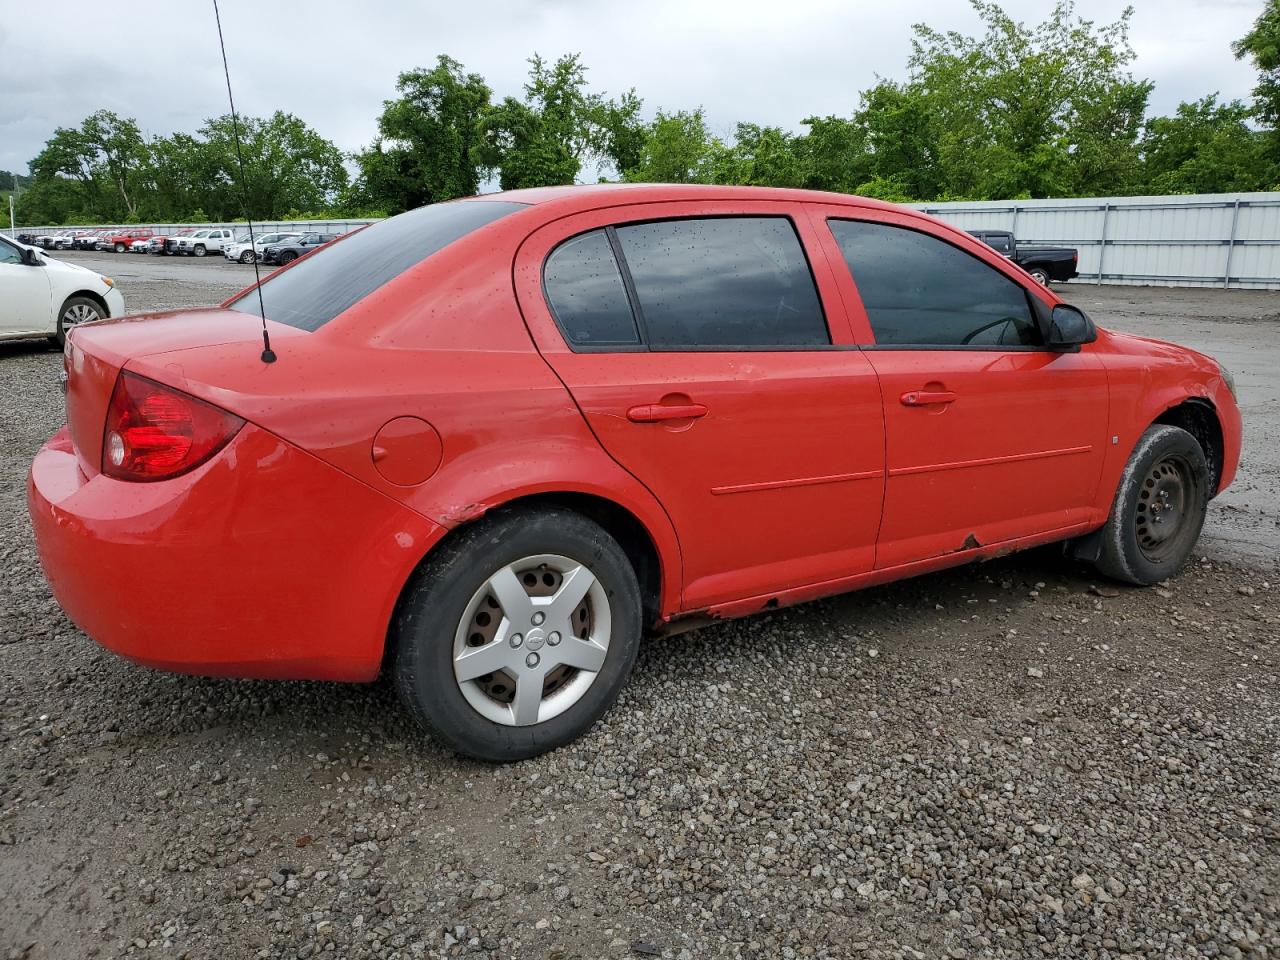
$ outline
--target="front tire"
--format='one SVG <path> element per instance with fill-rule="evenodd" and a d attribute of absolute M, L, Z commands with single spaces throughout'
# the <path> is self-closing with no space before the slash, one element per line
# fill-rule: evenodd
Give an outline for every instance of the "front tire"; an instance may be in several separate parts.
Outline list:
<path fill-rule="evenodd" d="M 453 751 L 490 762 L 508 762 L 525 759 L 562 746 L 586 732 L 613 704 L 634 665 L 643 626 L 638 581 L 625 553 L 609 533 L 581 515 L 561 508 L 501 512 L 468 528 L 447 543 L 414 576 L 400 602 L 391 632 L 394 684 L 410 712 Z"/>
<path fill-rule="evenodd" d="M 1151 585 L 1176 574 L 1191 554 L 1202 529 L 1211 492 L 1211 476 L 1202 448 L 1191 434 L 1176 426 L 1156 424 L 1143 433 L 1123 472 L 1107 524 L 1101 531 L 1101 549 L 1095 565 L 1100 572 L 1115 579 L 1138 585 Z"/>
<path fill-rule="evenodd" d="M 66 334 L 71 328 L 80 324 L 104 318 L 108 315 L 99 303 L 89 298 L 81 296 L 72 296 L 60 307 L 54 339 L 60 347 L 65 344 Z"/>
<path fill-rule="evenodd" d="M 126 249 L 124 243 L 116 243 L 114 246 L 114 251 L 117 253 L 123 253 Z"/>
<path fill-rule="evenodd" d="M 280 262 L 282 265 L 287 264 L 297 259 L 298 254 L 290 251 L 280 255 Z"/>
<path fill-rule="evenodd" d="M 193 251 L 194 256 L 202 258 L 206 255 L 206 250 L 205 246 L 201 245 L 196 245 Z"/>
<path fill-rule="evenodd" d="M 250 264 L 254 262 L 254 252 L 247 250 L 241 253 L 239 257 L 239 262 L 243 264 Z"/>

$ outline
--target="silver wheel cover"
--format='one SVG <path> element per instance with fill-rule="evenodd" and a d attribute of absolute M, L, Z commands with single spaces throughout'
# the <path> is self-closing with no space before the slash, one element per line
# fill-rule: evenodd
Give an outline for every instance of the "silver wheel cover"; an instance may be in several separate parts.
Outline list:
<path fill-rule="evenodd" d="M 62 317 L 62 326 L 64 330 L 79 324 L 98 320 L 102 318 L 100 311 L 91 305 L 84 303 L 76 303 L 67 308 Z"/>
<path fill-rule="evenodd" d="M 526 726 L 546 721 L 569 709 L 585 695 L 605 663 L 611 634 L 611 614 L 608 596 L 597 578 L 584 564 L 560 555 L 535 555 L 498 568 L 471 597 L 456 628 L 452 654 L 455 679 L 467 703 L 489 721 L 510 726 Z"/>

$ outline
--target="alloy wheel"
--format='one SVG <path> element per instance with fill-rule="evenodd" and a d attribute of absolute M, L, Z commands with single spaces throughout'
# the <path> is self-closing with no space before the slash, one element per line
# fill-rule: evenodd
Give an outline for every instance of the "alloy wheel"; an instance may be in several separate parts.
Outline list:
<path fill-rule="evenodd" d="M 592 685 L 607 656 L 611 631 L 611 612 L 608 597 L 598 579 L 586 565 L 561 555 L 538 555 L 507 564 L 493 573 L 477 590 L 465 608 L 454 637 L 453 660 L 455 679 L 469 705 L 488 720 L 508 726 L 527 726 L 553 718 L 578 702 Z"/>
<path fill-rule="evenodd" d="M 102 318 L 101 312 L 90 304 L 83 302 L 77 302 L 68 307 L 64 313 L 61 322 L 64 330 L 79 324 L 98 320 Z"/>

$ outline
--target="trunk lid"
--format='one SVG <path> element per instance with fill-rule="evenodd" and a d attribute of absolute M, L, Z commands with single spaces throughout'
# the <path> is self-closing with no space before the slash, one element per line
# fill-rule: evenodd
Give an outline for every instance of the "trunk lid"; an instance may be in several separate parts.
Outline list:
<path fill-rule="evenodd" d="M 221 308 L 210 308 L 107 319 L 75 328 L 69 333 L 65 354 L 67 424 L 81 470 L 90 478 L 100 473 L 103 436 L 108 405 L 118 374 L 131 361 L 162 353 L 227 344 L 244 343 L 246 363 L 259 364 L 258 352 L 261 348 L 261 318 Z M 298 336 L 309 336 L 303 330 L 268 322 L 272 342 Z M 168 385 L 186 390 L 181 370 L 175 368 L 173 378 L 163 378 Z"/>

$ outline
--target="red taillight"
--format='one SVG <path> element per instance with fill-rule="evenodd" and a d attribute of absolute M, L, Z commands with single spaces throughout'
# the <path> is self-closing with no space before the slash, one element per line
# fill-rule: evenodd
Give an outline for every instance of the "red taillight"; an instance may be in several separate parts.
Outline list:
<path fill-rule="evenodd" d="M 152 481 L 172 478 L 195 468 L 221 449 L 243 426 L 244 420 L 196 398 L 146 378 L 122 371 L 116 382 L 108 409 L 103 438 L 102 472 L 109 476 L 130 481 Z"/>

